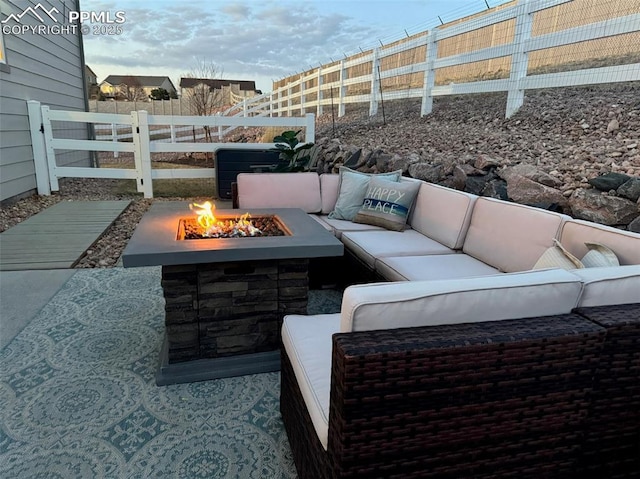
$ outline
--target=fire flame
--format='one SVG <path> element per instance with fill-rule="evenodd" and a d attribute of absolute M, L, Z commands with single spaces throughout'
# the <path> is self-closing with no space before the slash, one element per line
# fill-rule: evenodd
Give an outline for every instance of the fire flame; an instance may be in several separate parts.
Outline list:
<path fill-rule="evenodd" d="M 208 201 L 202 204 L 194 203 L 189 205 L 189 208 L 196 213 L 198 223 L 204 230 L 203 236 L 216 238 L 223 237 L 254 236 L 262 233 L 260 229 L 256 228 L 251 222 L 249 213 L 245 213 L 235 220 L 219 220 L 214 216 L 215 205 Z"/>

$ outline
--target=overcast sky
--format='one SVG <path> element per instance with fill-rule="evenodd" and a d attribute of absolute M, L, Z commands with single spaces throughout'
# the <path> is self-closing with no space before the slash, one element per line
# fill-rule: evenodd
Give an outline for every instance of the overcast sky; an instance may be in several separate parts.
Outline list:
<path fill-rule="evenodd" d="M 218 78 L 256 81 L 257 88 L 265 92 L 271 91 L 273 81 L 378 45 L 386 44 L 410 34 L 418 33 L 449 21 L 505 3 L 505 0 L 300 0 L 293 2 L 286 0 L 81 0 L 82 11 L 101 12 L 125 12 L 121 35 L 86 34 L 84 40 L 86 62 L 102 81 L 107 75 L 152 75 L 169 76 L 177 88 L 180 77 L 192 71 L 201 60 L 214 63 L 221 74 Z"/>

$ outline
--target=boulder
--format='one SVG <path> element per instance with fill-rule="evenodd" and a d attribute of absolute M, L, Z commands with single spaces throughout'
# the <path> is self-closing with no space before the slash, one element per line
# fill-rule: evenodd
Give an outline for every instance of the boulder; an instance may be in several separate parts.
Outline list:
<path fill-rule="evenodd" d="M 617 190 L 617 195 L 630 200 L 636 202 L 640 199 L 640 178 L 631 178 L 620 186 Z"/>
<path fill-rule="evenodd" d="M 611 190 L 616 190 L 631 178 L 630 176 L 620 173 L 610 172 L 588 180 L 588 183 L 598 190 L 607 192 Z"/>
<path fill-rule="evenodd" d="M 573 217 L 607 225 L 626 225 L 633 221 L 639 214 L 639 209 L 638 204 L 624 198 L 602 194 L 598 191 L 593 189 L 577 189 L 569 200 L 569 204 L 573 213 Z"/>
<path fill-rule="evenodd" d="M 639 233 L 640 233 L 640 216 L 639 216 L 629 223 L 627 229 L 632 232 Z"/>
<path fill-rule="evenodd" d="M 522 163 L 511 167 L 507 167 L 501 170 L 498 174 L 508 183 L 511 177 L 524 177 L 537 183 L 553 188 L 557 188 L 562 186 L 562 181 L 540 170 L 532 165 Z"/>
<path fill-rule="evenodd" d="M 467 176 L 464 191 L 473 194 L 480 196 L 482 192 L 486 186 L 488 182 L 488 178 L 485 176 Z"/>
<path fill-rule="evenodd" d="M 441 164 L 434 165 L 426 163 L 415 163 L 409 166 L 409 173 L 411 177 L 433 183 L 439 183 L 443 178 L 443 168 Z"/>
<path fill-rule="evenodd" d="M 507 193 L 509 198 L 516 202 L 529 205 L 546 204 L 557 204 L 564 210 L 567 205 L 567 199 L 560 190 L 540 183 L 524 176 L 516 175 L 510 175 L 507 181 Z"/>
<path fill-rule="evenodd" d="M 362 152 L 362 150 L 363 149 L 360 148 L 350 151 L 350 156 L 346 157 L 344 162 L 343 165 L 350 168 L 355 169 L 357 166 L 360 159 Z"/>
<path fill-rule="evenodd" d="M 396 155 L 392 157 L 388 164 L 388 171 L 393 171 L 401 169 L 403 172 L 403 174 L 408 174 L 410 165 L 420 162 L 420 156 L 416 153 L 412 153 L 406 156 Z"/>
<path fill-rule="evenodd" d="M 497 178 L 487 182 L 484 187 L 480 193 L 483 196 L 504 200 L 508 200 L 507 183 L 501 179 Z"/>
<path fill-rule="evenodd" d="M 464 190 L 465 188 L 468 176 L 462 167 L 459 165 L 455 167 L 454 166 L 451 182 L 452 187 L 458 190 Z"/>
<path fill-rule="evenodd" d="M 504 162 L 500 159 L 492 158 L 486 155 L 479 155 L 475 161 L 473 166 L 478 169 L 483 170 L 487 170 L 493 167 L 499 167 Z"/>

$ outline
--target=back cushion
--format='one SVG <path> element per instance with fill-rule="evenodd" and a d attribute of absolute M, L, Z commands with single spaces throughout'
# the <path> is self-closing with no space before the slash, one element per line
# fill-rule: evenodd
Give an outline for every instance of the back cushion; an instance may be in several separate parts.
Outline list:
<path fill-rule="evenodd" d="M 320 182 L 318 174 L 313 172 L 301 172 L 297 173 L 241 173 L 237 177 L 239 208 L 299 208 L 308 213 L 318 213 L 322 209 L 320 190 Z"/>
<path fill-rule="evenodd" d="M 341 313 L 340 331 L 344 332 L 491 321 L 524 318 L 569 313 L 578 303 L 582 287 L 581 279 L 566 271 L 556 269 L 487 276 L 474 278 L 452 279 L 437 281 L 414 281 L 350 286 L 344 292 Z"/>
<path fill-rule="evenodd" d="M 322 207 L 321 213 L 327 215 L 334 209 L 339 193 L 339 186 L 340 174 L 322 174 L 320 177 L 320 184 Z"/>
<path fill-rule="evenodd" d="M 531 269 L 544 252 L 553 245 L 553 239 L 558 237 L 563 222 L 570 217 L 540 209 L 489 198 L 479 198 L 475 203 L 468 232 L 463 247 L 464 252 L 504 272 L 522 271 Z"/>
<path fill-rule="evenodd" d="M 471 218 L 473 206 L 478 196 L 428 183 L 422 182 L 409 222 L 412 228 L 425 235 L 452 249 L 460 249 L 463 244 Z"/>
<path fill-rule="evenodd" d="M 640 235 L 610 227 L 584 221 L 572 219 L 563 224 L 560 240 L 561 244 L 571 253 L 580 259 L 587 253 L 588 249 L 584 243 L 599 243 L 604 245 L 611 249 L 616 255 L 621 265 L 625 265 L 640 264 Z"/>

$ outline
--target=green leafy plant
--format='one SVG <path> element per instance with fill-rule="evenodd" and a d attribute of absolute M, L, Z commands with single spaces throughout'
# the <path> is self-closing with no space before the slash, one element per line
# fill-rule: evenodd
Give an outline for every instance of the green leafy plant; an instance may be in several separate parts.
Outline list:
<path fill-rule="evenodd" d="M 273 167 L 271 171 L 276 172 L 292 172 L 309 171 L 309 165 L 311 158 L 307 151 L 313 147 L 313 143 L 307 143 L 301 144 L 296 136 L 303 130 L 293 131 L 285 131 L 279 135 L 274 137 L 275 149 L 280 152 L 279 159 L 279 163 Z"/>

